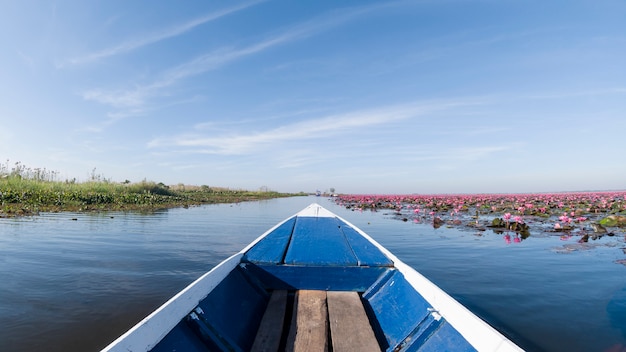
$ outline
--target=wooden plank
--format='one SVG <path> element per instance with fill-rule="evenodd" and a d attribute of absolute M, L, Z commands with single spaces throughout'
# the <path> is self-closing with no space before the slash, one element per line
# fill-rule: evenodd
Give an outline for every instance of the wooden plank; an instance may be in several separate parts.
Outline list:
<path fill-rule="evenodd" d="M 327 315 L 326 292 L 315 290 L 300 290 L 296 292 L 294 307 L 294 311 L 286 350 L 295 352 L 304 351 L 318 352 L 321 351 L 328 351 L 328 326 Z"/>
<path fill-rule="evenodd" d="M 335 352 L 354 351 L 364 351 L 362 352 L 376 351 L 380 352 L 381 349 L 378 343 L 360 298 L 357 292 L 349 291 L 329 291 L 327 294 L 327 301 L 333 351 Z"/>
<path fill-rule="evenodd" d="M 258 351 L 278 351 L 283 330 L 284 320 L 286 310 L 288 293 L 286 290 L 274 290 L 271 296 L 257 332 L 251 351 L 255 352 Z"/>

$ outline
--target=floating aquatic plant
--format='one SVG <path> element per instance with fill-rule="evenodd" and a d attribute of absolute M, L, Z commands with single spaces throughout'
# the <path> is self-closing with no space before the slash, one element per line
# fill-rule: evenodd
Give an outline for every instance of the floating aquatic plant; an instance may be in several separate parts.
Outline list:
<path fill-rule="evenodd" d="M 600 238 L 604 234 L 615 234 L 610 231 L 601 232 L 602 225 L 610 227 L 626 226 L 626 191 L 614 192 L 590 192 L 525 194 L 433 195 L 341 195 L 335 199 L 337 203 L 351 209 L 369 209 L 373 211 L 391 210 L 402 219 L 412 219 L 417 223 L 426 223 L 430 221 L 435 228 L 445 224 L 452 226 L 466 226 L 475 229 L 490 227 L 495 231 L 513 231 L 519 234 L 522 239 L 527 238 L 532 232 L 555 233 L 567 233 L 562 238 L 574 235 L 594 239 Z"/>

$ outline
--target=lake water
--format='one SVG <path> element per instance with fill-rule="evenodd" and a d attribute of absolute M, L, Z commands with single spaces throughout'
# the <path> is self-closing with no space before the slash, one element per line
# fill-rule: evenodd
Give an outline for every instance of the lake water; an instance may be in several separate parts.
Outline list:
<path fill-rule="evenodd" d="M 98 351 L 180 290 L 224 259 L 241 249 L 272 226 L 313 202 L 317 202 L 356 225 L 525 349 L 531 351 L 626 351 L 626 266 L 614 262 L 626 257 L 623 243 L 612 237 L 604 237 L 585 250 L 570 250 L 569 243 L 556 237 L 529 238 L 518 243 L 505 241 L 504 236 L 487 231 L 480 236 L 469 231 L 397 221 L 392 214 L 349 211 L 324 198 L 300 197 L 236 204 L 227 204 L 167 210 L 149 214 L 115 212 L 90 214 L 70 213 L 46 213 L 39 216 L 0 220 L 0 351 Z"/>

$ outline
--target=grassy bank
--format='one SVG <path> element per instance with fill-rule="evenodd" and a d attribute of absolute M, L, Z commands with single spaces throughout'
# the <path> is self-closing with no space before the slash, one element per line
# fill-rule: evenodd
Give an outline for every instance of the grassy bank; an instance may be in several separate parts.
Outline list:
<path fill-rule="evenodd" d="M 127 183 L 123 184 L 97 180 L 79 183 L 75 182 L 64 182 L 25 178 L 19 175 L 6 175 L 0 175 L 0 217 L 31 215 L 43 211 L 93 211 L 116 210 L 133 210 L 148 211 L 167 208 L 217 203 L 227 203 L 284 197 L 298 195 L 266 191 L 233 190 L 225 188 L 217 188 L 205 186 L 168 186 L 164 184 L 144 181 L 139 183 Z"/>

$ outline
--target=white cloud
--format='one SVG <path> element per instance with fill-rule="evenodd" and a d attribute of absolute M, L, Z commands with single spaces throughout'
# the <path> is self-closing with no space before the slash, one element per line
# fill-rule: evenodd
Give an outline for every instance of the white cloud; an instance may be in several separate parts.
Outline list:
<path fill-rule="evenodd" d="M 327 30 L 358 17 L 389 5 L 380 5 L 376 4 L 362 7 L 351 8 L 333 12 L 329 15 L 321 16 L 286 29 L 264 40 L 240 48 L 226 47 L 214 50 L 184 63 L 164 71 L 152 83 L 137 85 L 130 89 L 122 89 L 110 91 L 99 89 L 86 90 L 82 95 L 85 100 L 89 100 L 121 109 L 137 107 L 147 104 L 151 98 L 164 95 L 164 90 L 184 79 L 211 71 L 238 59 L 255 54 L 286 43 L 304 39 L 320 32 Z"/>
<path fill-rule="evenodd" d="M 435 101 L 391 106 L 375 109 L 357 111 L 341 114 L 336 114 L 278 127 L 260 132 L 245 134 L 227 133 L 215 136 L 205 136 L 197 134 L 189 134 L 176 136 L 172 138 L 153 139 L 147 146 L 153 148 L 165 147 L 169 148 L 174 147 L 183 148 L 188 152 L 231 155 L 253 153 L 262 148 L 285 142 L 318 139 L 346 133 L 354 133 L 357 129 L 371 126 L 380 125 L 424 115 L 437 110 L 446 109 L 462 105 L 476 104 L 476 101 L 468 100 L 464 101 Z"/>
<path fill-rule="evenodd" d="M 106 91 L 98 89 L 94 89 L 83 92 L 82 95 L 83 99 L 93 101 L 116 108 L 128 108 L 143 105 L 144 99 L 144 91 Z"/>
<path fill-rule="evenodd" d="M 109 57 L 125 53 L 139 48 L 148 45 L 183 34 L 199 26 L 235 12 L 245 9 L 260 2 L 261 1 L 253 1 L 217 11 L 172 27 L 167 28 L 163 30 L 157 31 L 135 39 L 129 40 L 118 45 L 85 55 L 67 60 L 61 67 L 69 65 L 79 65 L 94 62 Z"/>

